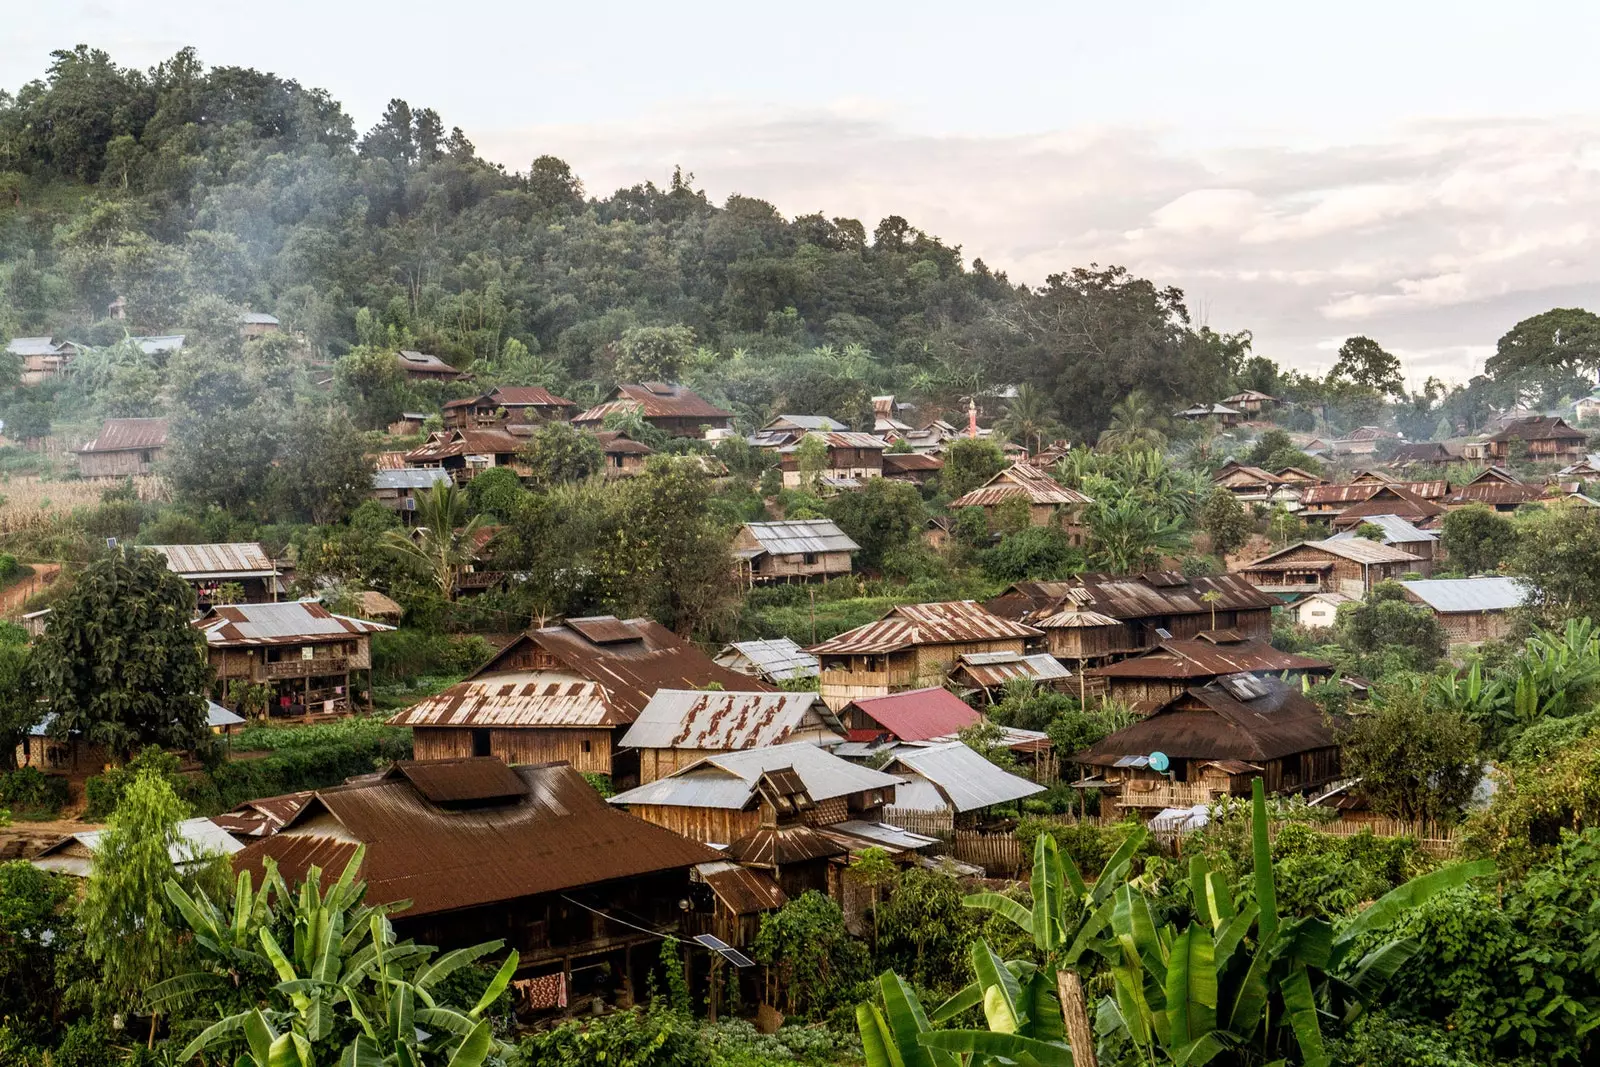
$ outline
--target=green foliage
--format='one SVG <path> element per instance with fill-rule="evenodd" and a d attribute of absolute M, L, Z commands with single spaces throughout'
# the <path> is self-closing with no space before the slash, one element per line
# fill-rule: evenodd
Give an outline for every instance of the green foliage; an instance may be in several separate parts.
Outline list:
<path fill-rule="evenodd" d="M 598 440 L 592 433 L 576 428 L 565 422 L 555 421 L 541 427 L 527 440 L 520 457 L 530 470 L 529 483 L 537 489 L 547 489 L 555 485 L 581 481 L 601 472 L 605 458 Z"/>
<path fill-rule="evenodd" d="M 1215 489 L 1206 499 L 1199 517 L 1201 527 L 1210 535 L 1212 553 L 1223 556 L 1230 555 L 1243 546 L 1254 530 L 1254 522 L 1233 494 L 1225 489 Z"/>
<path fill-rule="evenodd" d="M 1313 824 L 1290 822 L 1283 825 L 1271 844 L 1278 904 L 1288 913 L 1334 919 L 1354 913 L 1366 902 L 1376 900 L 1411 879 L 1435 868 L 1435 862 L 1410 838 L 1378 838 L 1367 832 L 1345 837 L 1319 832 Z"/>
<path fill-rule="evenodd" d="M 681 943 L 673 940 L 662 940 L 659 956 L 659 965 L 665 984 L 665 1010 L 682 1018 L 693 1018 L 693 1005 L 685 973 L 682 953 L 686 950 Z"/>
<path fill-rule="evenodd" d="M 1443 656 L 1448 643 L 1442 626 L 1429 608 L 1408 602 L 1398 582 L 1387 581 L 1376 584 L 1363 601 L 1340 606 L 1337 625 L 1339 644 L 1365 658 L 1368 665 L 1392 661 L 1409 670 L 1428 670 Z M 1382 675 L 1383 670 L 1367 670 L 1370 675 Z"/>
<path fill-rule="evenodd" d="M 1399 689 L 1382 692 L 1362 714 L 1354 716 L 1339 734 L 1343 772 L 1361 779 L 1363 791 L 1377 810 L 1408 822 L 1452 823 L 1478 783 L 1483 762 L 1478 747 L 1480 730 L 1464 713 L 1431 703 L 1419 689 Z"/>
<path fill-rule="evenodd" d="M 1494 573 L 1515 553 L 1517 545 L 1517 527 L 1513 522 L 1484 505 L 1473 505 L 1448 511 L 1444 517 L 1440 544 L 1449 557 L 1449 566 L 1468 575 Z"/>
<path fill-rule="evenodd" d="M 184 790 L 184 780 L 178 773 L 182 761 L 178 756 L 153 745 L 146 747 L 122 766 L 113 768 L 100 775 L 90 777 L 85 783 L 86 808 L 85 817 L 93 821 L 106 821 L 117 811 L 129 787 L 144 774 L 160 778 L 176 793 Z"/>
<path fill-rule="evenodd" d="M 869 479 L 863 489 L 834 496 L 825 505 L 826 516 L 834 520 L 862 549 L 856 556 L 857 566 L 869 572 L 881 569 L 886 555 L 909 545 L 920 536 L 924 520 L 924 507 L 915 486 L 884 478 Z"/>
<path fill-rule="evenodd" d="M 74 733 L 124 754 L 145 743 L 191 748 L 205 736 L 205 689 L 210 677 L 201 634 L 189 624 L 194 611 L 194 592 L 157 554 L 129 547 L 91 564 L 78 574 L 64 598 L 54 606 L 48 627 L 32 655 L 40 696 L 57 712 L 51 726 L 52 736 L 64 737 Z"/>
<path fill-rule="evenodd" d="M 1027 579 L 1051 580 L 1063 578 L 1082 569 L 1083 557 L 1060 528 L 1052 526 L 1029 526 L 1003 537 L 998 545 L 982 554 L 979 564 L 984 573 L 995 580 L 1007 583 Z M 982 509 L 963 509 L 981 513 Z"/>
<path fill-rule="evenodd" d="M 8 772 L 0 772 L 0 807 L 8 808 L 17 813 L 55 813 L 66 805 L 70 797 L 67 779 L 57 775 L 48 775 L 34 767 L 24 767 Z"/>
<path fill-rule="evenodd" d="M 1570 618 L 1600 617 L 1600 511 L 1584 508 L 1544 508 L 1519 524 L 1519 537 L 1506 569 L 1528 581 L 1531 590 L 1526 606 L 1545 626 L 1555 626 Z"/>
<path fill-rule="evenodd" d="M 754 959 L 768 968 L 769 982 L 782 1002 L 774 1001 L 786 1015 L 807 1018 L 824 1017 L 835 1008 L 859 998 L 868 965 L 866 949 L 846 933 L 843 914 L 836 901 L 810 890 L 774 912 L 764 914 L 751 953 Z"/>
<path fill-rule="evenodd" d="M 944 466 L 940 475 L 941 488 L 952 498 L 959 497 L 983 484 L 1008 465 L 1001 447 L 992 441 L 962 437 L 950 443 L 944 454 Z"/>
<path fill-rule="evenodd" d="M 1364 336 L 1354 336 L 1347 339 L 1340 347 L 1336 361 L 1328 376 L 1330 382 L 1348 383 L 1380 393 L 1401 396 L 1404 391 L 1404 383 L 1399 360 L 1373 340 Z"/>
<path fill-rule="evenodd" d="M 1583 396 L 1589 391 L 1596 370 L 1600 368 L 1600 316 L 1580 308 L 1556 308 L 1520 321 L 1498 340 L 1495 354 L 1487 359 L 1483 370 L 1496 381 L 1547 406 L 1553 406 L 1565 396 Z"/>
<path fill-rule="evenodd" d="M 0 1017 L 17 1035 L 43 1040 L 53 1019 L 60 986 L 65 985 L 67 955 L 77 888 L 72 879 L 40 870 L 24 859 L 0 863 Z M 5 1048 L 0 1043 L 0 1060 L 4 1060 Z"/>

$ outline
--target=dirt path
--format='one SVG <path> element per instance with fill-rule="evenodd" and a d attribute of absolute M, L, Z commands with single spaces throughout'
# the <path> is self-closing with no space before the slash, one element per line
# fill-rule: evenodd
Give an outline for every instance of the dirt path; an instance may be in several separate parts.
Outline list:
<path fill-rule="evenodd" d="M 53 582 L 61 567 L 60 563 L 35 563 L 29 564 L 35 573 L 0 593 L 0 616 L 13 617 L 20 614 L 22 607 L 31 596 Z"/>

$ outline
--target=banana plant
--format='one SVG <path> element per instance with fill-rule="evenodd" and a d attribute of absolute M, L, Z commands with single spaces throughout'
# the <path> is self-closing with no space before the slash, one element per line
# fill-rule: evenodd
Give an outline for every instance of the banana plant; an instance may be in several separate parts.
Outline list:
<path fill-rule="evenodd" d="M 290 900 L 290 893 L 271 858 L 265 859 L 262 888 L 254 890 L 251 872 L 245 869 L 237 873 L 231 911 L 214 903 L 204 894 L 193 896 L 176 880 L 169 880 L 163 888 L 206 959 L 204 968 L 161 982 L 146 992 L 145 1000 L 152 1010 L 167 1013 L 180 1004 L 204 994 L 217 995 L 239 990 L 252 976 L 266 973 L 270 965 L 258 949 L 260 931 L 271 926 L 277 918 L 274 902 Z"/>
<path fill-rule="evenodd" d="M 1147 900 L 1130 885 L 1117 888 L 1111 923 L 1120 956 L 1111 969 L 1114 994 L 1101 1000 L 1096 1027 L 1105 1036 L 1117 1034 L 1138 1051 L 1143 1062 L 1202 1065 L 1225 1051 L 1236 1051 L 1245 1062 L 1262 1062 L 1295 1049 L 1306 1067 L 1329 1067 L 1322 1035 L 1324 1017 L 1348 1024 L 1381 992 L 1387 980 L 1419 949 L 1413 941 L 1392 939 L 1356 956 L 1357 950 L 1410 909 L 1439 892 L 1493 871 L 1492 861 L 1457 864 L 1407 882 L 1374 903 L 1338 930 L 1321 918 L 1284 919 L 1278 914 L 1262 782 L 1255 780 L 1252 800 L 1253 902 L 1237 908 L 1223 879 L 1199 856 L 1190 858 L 1189 887 L 1194 919 L 1184 928 L 1155 926 Z"/>
<path fill-rule="evenodd" d="M 1041 833 L 1036 840 L 1030 885 L 1032 900 L 1031 909 L 1004 895 L 991 892 L 969 895 L 962 901 L 966 907 L 986 910 L 1007 919 L 1031 936 L 1045 966 L 1051 973 L 1060 968 L 1075 968 L 1085 951 L 1098 948 L 1097 939 L 1110 923 L 1114 891 L 1125 882 L 1134 857 L 1148 837 L 1148 831 L 1140 826 L 1123 841 L 1092 886 L 1088 885 L 1071 857 L 1062 855 L 1053 836 Z"/>
<path fill-rule="evenodd" d="M 359 848 L 335 883 L 323 892 L 320 869 L 313 867 L 293 897 L 271 871 L 268 876 L 278 901 L 293 904 L 293 913 L 276 917 L 249 891 L 246 876 L 236 888 L 234 917 L 224 924 L 222 911 L 202 896 L 179 907 L 186 922 L 200 927 L 195 943 L 212 956 L 215 970 L 246 951 L 265 962 L 278 980 L 254 991 L 258 1003 L 208 1025 L 178 1056 L 182 1061 L 245 1040 L 255 1067 L 330 1067 L 335 1060 L 343 1067 L 423 1067 L 428 1064 L 477 1067 L 498 1047 L 485 1014 L 508 985 L 518 965 L 518 953 L 511 952 L 476 1005 L 465 1013 L 435 999 L 435 990 L 445 977 L 502 947 L 503 941 L 490 942 L 438 955 L 433 947 L 397 940 L 387 913 L 404 905 L 369 906 L 362 902 L 366 886 L 355 878 L 364 854 Z M 257 949 L 248 950 L 216 938 L 223 925 L 236 942 L 253 923 Z M 178 996 L 195 984 L 164 983 L 151 991 L 153 997 Z M 328 1046 L 337 1033 L 349 1033 L 353 1022 L 358 1035 L 335 1056 Z M 287 950 L 273 929 L 289 929 Z"/>

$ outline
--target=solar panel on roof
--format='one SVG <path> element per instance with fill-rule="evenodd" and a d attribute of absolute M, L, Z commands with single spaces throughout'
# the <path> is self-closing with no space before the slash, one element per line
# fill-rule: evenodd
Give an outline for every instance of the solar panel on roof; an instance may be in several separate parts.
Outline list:
<path fill-rule="evenodd" d="M 1157 627 L 1155 631 L 1158 637 L 1164 640 L 1170 640 L 1172 636 L 1171 632 L 1164 628 Z"/>
<path fill-rule="evenodd" d="M 1228 692 L 1237 699 L 1247 701 L 1260 698 L 1267 695 L 1268 690 L 1264 682 L 1250 675 L 1236 675 L 1222 679 L 1221 683 Z"/>
<path fill-rule="evenodd" d="M 640 639 L 640 635 L 635 632 L 620 620 L 610 616 L 568 619 L 566 625 L 587 639 L 597 644 L 611 644 Z"/>
<path fill-rule="evenodd" d="M 703 947 L 715 952 L 727 961 L 736 967 L 741 968 L 754 967 L 754 961 L 712 934 L 699 934 L 692 939 Z"/>

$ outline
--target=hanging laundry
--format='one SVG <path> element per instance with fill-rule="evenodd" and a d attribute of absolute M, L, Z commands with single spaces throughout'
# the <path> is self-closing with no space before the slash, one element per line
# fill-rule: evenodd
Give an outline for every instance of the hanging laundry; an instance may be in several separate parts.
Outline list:
<path fill-rule="evenodd" d="M 566 975 L 562 971 L 550 975 L 516 981 L 512 983 L 524 1008 L 530 1011 L 543 1011 L 567 1007 L 567 998 Z"/>

